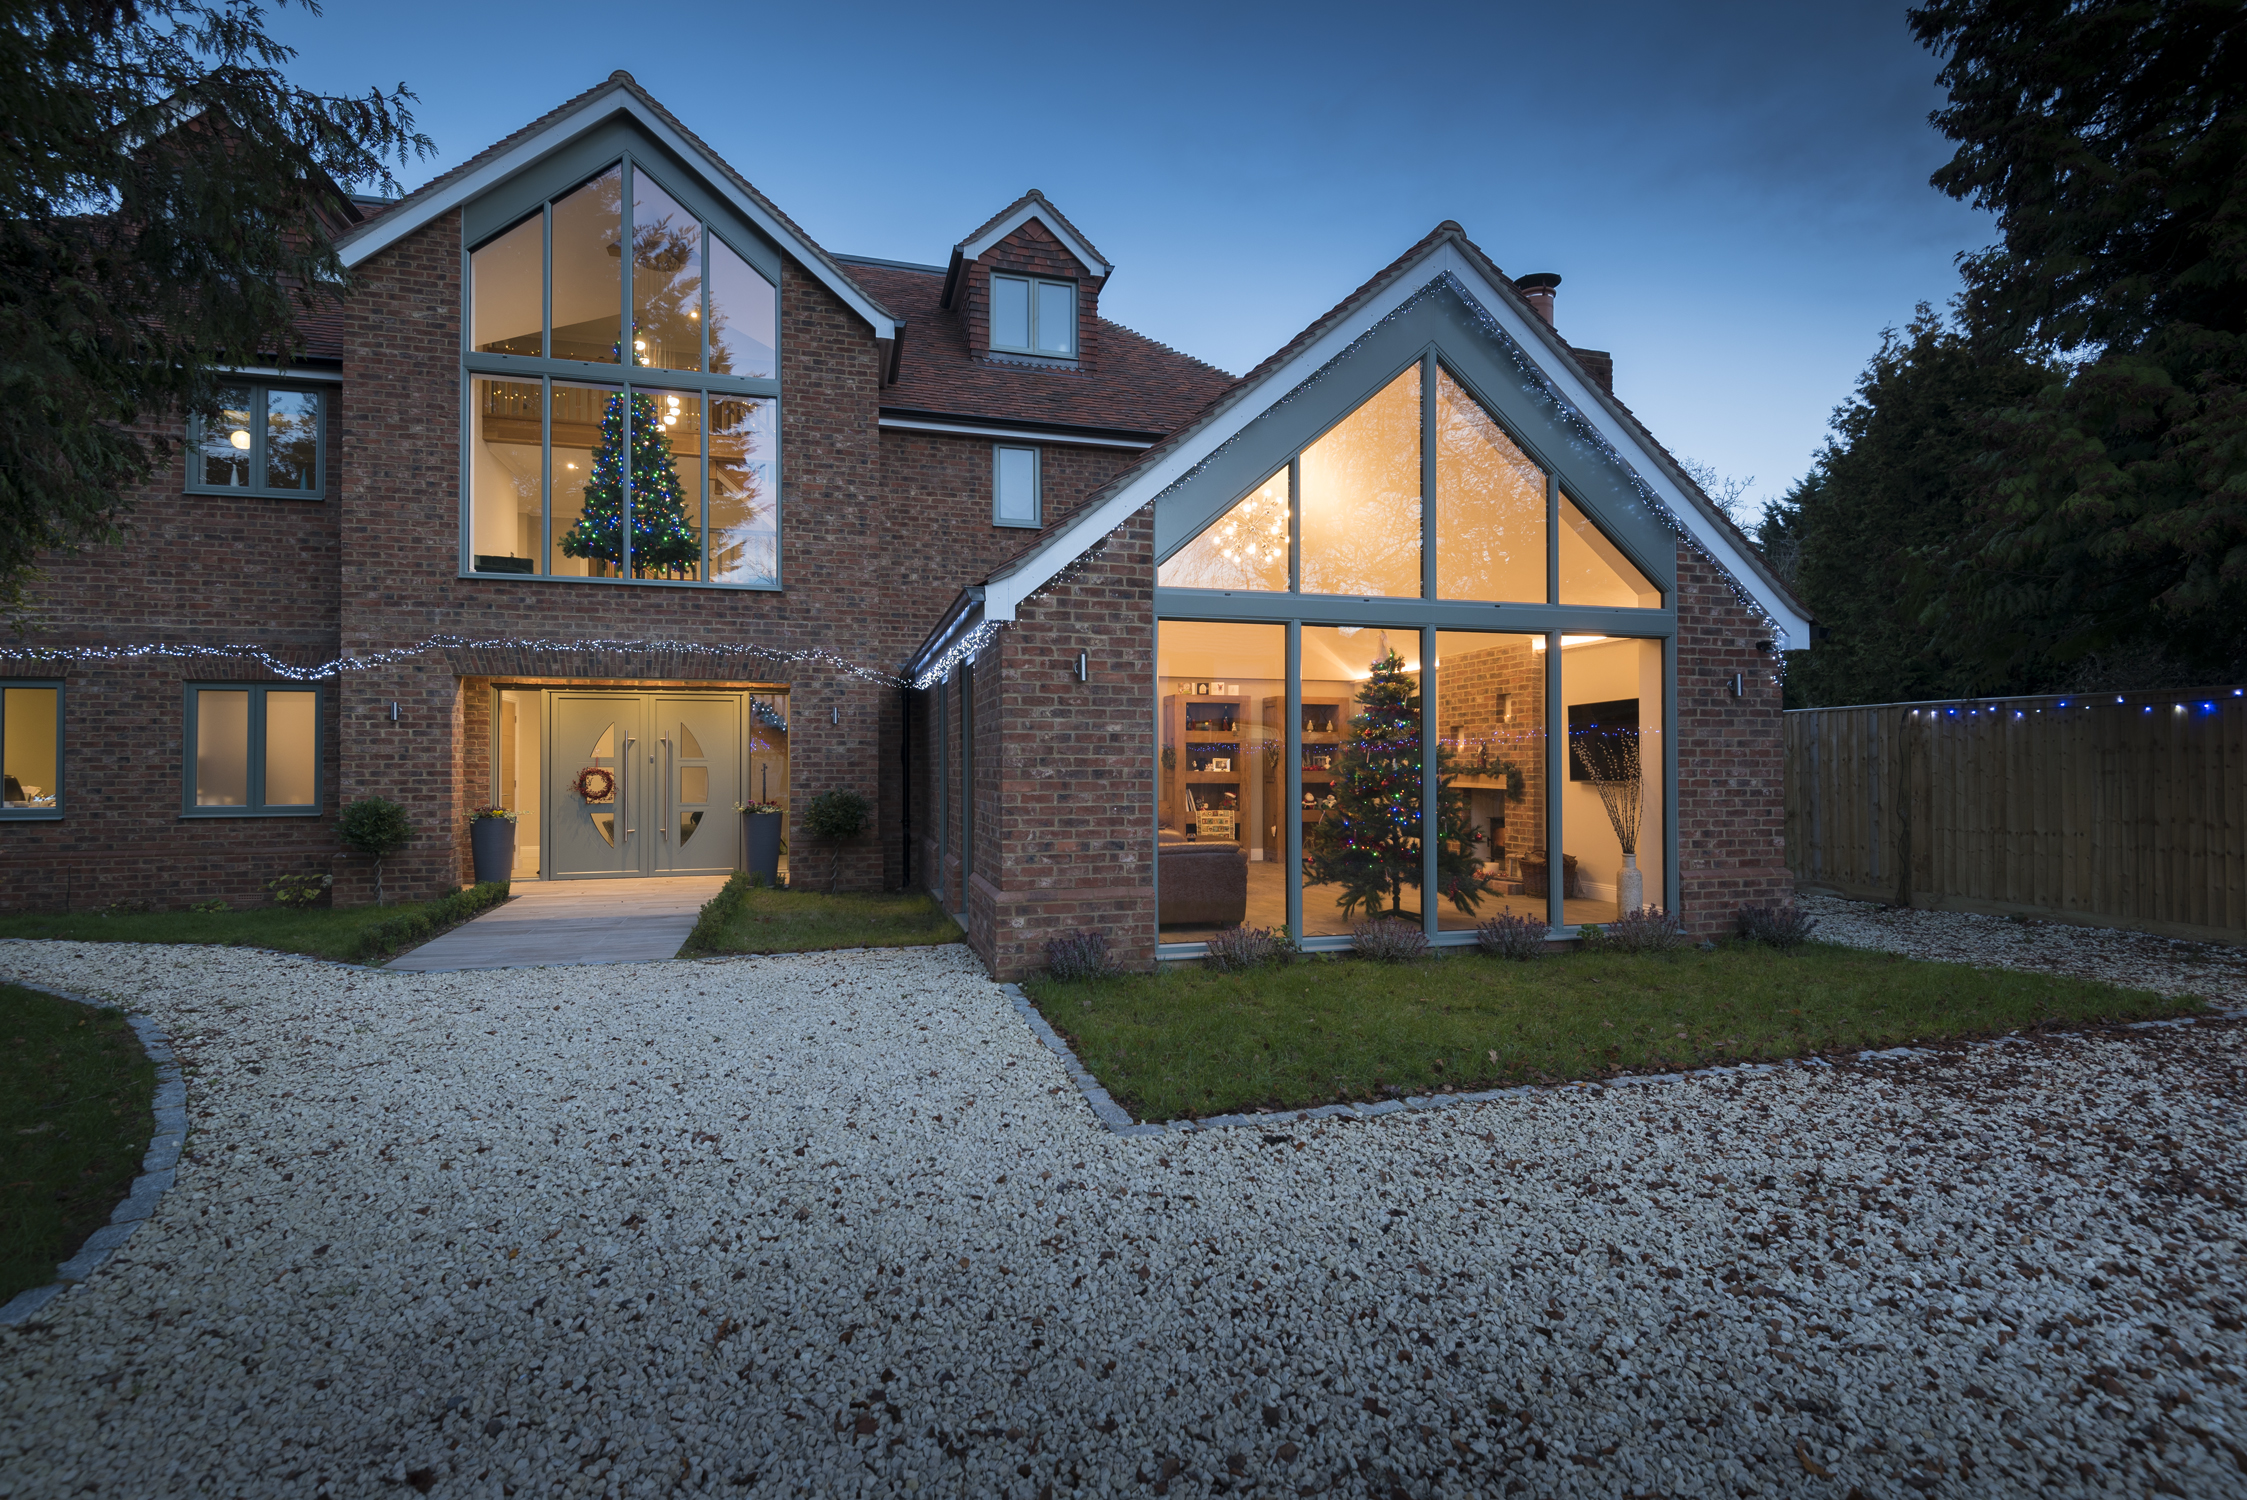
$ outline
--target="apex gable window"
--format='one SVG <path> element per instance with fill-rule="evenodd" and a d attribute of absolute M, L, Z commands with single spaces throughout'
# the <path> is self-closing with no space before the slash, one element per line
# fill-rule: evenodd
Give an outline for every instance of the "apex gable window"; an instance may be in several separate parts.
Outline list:
<path fill-rule="evenodd" d="M 0 681 L 0 819 L 53 819 L 62 816 L 62 685 L 54 682 Z"/>
<path fill-rule="evenodd" d="M 222 388 L 217 421 L 193 420 L 190 425 L 187 489 L 192 493 L 244 494 L 289 498 L 320 498 L 324 493 L 324 397 L 319 391 L 258 383 L 243 383 Z"/>
<path fill-rule="evenodd" d="M 186 703 L 185 813 L 192 816 L 318 815 L 322 799 L 319 774 L 320 691 L 314 687 L 237 684 L 190 685 Z"/>
<path fill-rule="evenodd" d="M 1076 357 L 1076 289 L 1073 283 L 993 273 L 991 280 L 990 348 L 995 351 L 1055 358 Z"/>
<path fill-rule="evenodd" d="M 994 449 L 994 525 L 1034 528 L 1042 525 L 1040 454 L 1037 448 L 1000 446 Z"/>
<path fill-rule="evenodd" d="M 529 215 L 468 251 L 466 522 L 462 563 L 467 573 L 651 583 L 779 587 L 777 285 L 728 235 L 750 244 L 751 236 L 723 220 L 723 204 L 698 212 L 629 155 L 538 205 Z"/>

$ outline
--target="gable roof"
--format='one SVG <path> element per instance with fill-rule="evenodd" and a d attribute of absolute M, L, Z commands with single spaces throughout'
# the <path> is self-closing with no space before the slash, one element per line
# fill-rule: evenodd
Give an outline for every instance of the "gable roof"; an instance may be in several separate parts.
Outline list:
<path fill-rule="evenodd" d="M 1147 505 L 1429 283 L 1449 276 L 1535 362 L 1556 396 L 1582 417 L 1586 430 L 1614 451 L 1680 525 L 1689 539 L 1737 583 L 1786 638 L 1808 642 L 1809 614 L 1739 531 L 1627 408 L 1600 387 L 1567 346 L 1455 221 L 1446 221 L 1304 330 L 1092 496 L 1063 524 L 996 570 L 952 609 L 914 657 L 914 676 L 966 631 L 1013 620 L 1017 608 L 1138 510 Z"/>
<path fill-rule="evenodd" d="M 1040 190 L 1033 188 L 966 237 L 954 249 L 948 271 L 955 278 L 961 263 L 974 261 L 1033 217 L 1039 220 L 1094 279 L 1104 279 L 1112 274 L 1113 267 Z M 950 303 L 951 281 L 947 279 L 946 302 Z"/>
<path fill-rule="evenodd" d="M 881 412 L 1090 429 L 1151 442 L 1183 425 L 1234 382 L 1228 373 L 1105 319 L 1099 320 L 1098 356 L 1089 369 L 1067 369 L 975 357 L 961 313 L 941 305 L 946 276 L 935 268 L 848 259 L 853 275 L 908 323 L 912 331 L 893 380 L 881 393 Z"/>
<path fill-rule="evenodd" d="M 621 69 L 607 79 L 431 181 L 337 240 L 336 248 L 345 267 L 352 267 L 558 150 L 591 129 L 625 115 L 685 161 L 699 166 L 712 189 L 871 325 L 878 340 L 896 340 L 903 325 L 795 223 Z"/>

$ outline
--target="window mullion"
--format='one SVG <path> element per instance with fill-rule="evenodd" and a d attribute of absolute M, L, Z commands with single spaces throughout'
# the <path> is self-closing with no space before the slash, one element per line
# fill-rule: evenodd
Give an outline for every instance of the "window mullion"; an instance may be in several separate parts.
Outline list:
<path fill-rule="evenodd" d="M 553 506 L 551 433 L 553 398 L 551 379 L 542 377 L 538 383 L 541 396 L 542 455 L 541 484 L 542 500 L 540 514 L 541 531 L 538 540 L 538 575 L 547 576 L 552 574 Z"/>
<path fill-rule="evenodd" d="M 619 519 L 619 582 L 633 579 L 632 544 L 633 516 L 633 453 L 636 419 L 634 375 L 639 365 L 636 353 L 637 331 L 633 313 L 633 243 L 634 162 L 628 153 L 620 165 L 620 335 L 618 354 L 625 371 L 621 428 L 624 446 L 621 461 Z"/>
<path fill-rule="evenodd" d="M 1434 354 L 1430 352 L 1422 355 L 1421 368 L 1420 479 L 1421 501 L 1421 597 L 1429 601 L 1438 598 L 1437 535 L 1436 423 L 1435 419 L 1437 366 Z"/>
<path fill-rule="evenodd" d="M 1288 588 L 1290 593 L 1299 594 L 1301 590 L 1301 549 L 1300 544 L 1301 522 L 1299 455 L 1290 459 L 1288 463 L 1289 543 L 1289 569 Z"/>
<path fill-rule="evenodd" d="M 1299 945 L 1303 936 L 1302 845 L 1302 625 L 1298 619 L 1286 623 L 1286 722 L 1284 737 L 1287 772 L 1284 792 L 1282 855 L 1287 862 L 1283 876 L 1286 899 L 1286 928 Z"/>
<path fill-rule="evenodd" d="M 541 358 L 552 358 L 552 205 L 549 201 L 541 207 L 542 227 L 542 296 L 541 319 Z"/>
<path fill-rule="evenodd" d="M 1420 654 L 1421 770 L 1422 917 L 1424 933 L 1432 943 L 1438 933 L 1439 864 L 1441 825 L 1438 805 L 1440 760 L 1436 711 L 1436 659 L 1437 631 L 1431 626 L 1423 626 L 1418 633 Z"/>
<path fill-rule="evenodd" d="M 265 810 L 265 769 L 261 752 L 264 742 L 265 700 L 266 696 L 264 688 L 252 687 L 249 692 L 249 711 L 247 715 L 247 742 L 244 748 L 247 811 L 258 812 Z"/>
<path fill-rule="evenodd" d="M 1558 605 L 1559 579 L 1558 555 L 1559 541 L 1559 486 L 1557 473 L 1548 470 L 1546 475 L 1547 539 L 1547 605 Z"/>

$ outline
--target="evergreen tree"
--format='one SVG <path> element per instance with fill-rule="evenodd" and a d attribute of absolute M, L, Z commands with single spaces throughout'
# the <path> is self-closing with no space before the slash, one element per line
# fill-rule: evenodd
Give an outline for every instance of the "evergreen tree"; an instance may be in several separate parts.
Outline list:
<path fill-rule="evenodd" d="M 630 401 L 631 561 L 636 576 L 697 577 L 701 545 L 673 463 L 671 446 L 659 418 L 656 397 L 635 391 Z M 563 536 L 564 555 L 623 566 L 626 445 L 626 396 L 608 398 L 579 518 Z"/>
<path fill-rule="evenodd" d="M 1310 831 L 1306 841 L 1307 878 L 1314 883 L 1340 885 L 1342 914 L 1379 915 L 1385 902 L 1391 914 L 1402 914 L 1401 890 L 1422 885 L 1420 697 L 1399 656 L 1392 650 L 1372 664 L 1372 675 L 1356 696 L 1362 710 L 1351 719 L 1352 738 L 1337 751 L 1332 772 L 1333 807 Z M 1484 893 L 1473 850 L 1467 794 L 1450 790 L 1452 751 L 1438 744 L 1438 878 L 1444 894 L 1463 912 L 1473 913 Z"/>

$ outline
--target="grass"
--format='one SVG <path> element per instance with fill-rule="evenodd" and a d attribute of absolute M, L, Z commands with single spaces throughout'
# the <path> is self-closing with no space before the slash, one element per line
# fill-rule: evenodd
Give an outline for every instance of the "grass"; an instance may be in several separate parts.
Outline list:
<path fill-rule="evenodd" d="M 703 910 L 681 956 L 784 953 L 867 947 L 896 947 L 938 945 L 963 941 L 961 930 L 932 897 L 921 893 L 841 894 L 764 887 L 737 873 Z"/>
<path fill-rule="evenodd" d="M 2081 979 L 1944 964 L 1814 942 L 1787 952 L 1741 943 L 1665 956 L 1572 953 L 1525 964 L 1492 959 L 1470 950 L 1406 965 L 1317 958 L 1230 976 L 1196 968 L 1067 983 L 1041 977 L 1024 988 L 1090 1071 L 1138 1118 L 1158 1120 L 1263 1107 L 1289 1108 L 1435 1091 L 1581 1079 L 2000 1033 L 2047 1024 L 2093 1024 L 2194 1012 L 2201 1004 Z"/>
<path fill-rule="evenodd" d="M 53 1280 L 58 1263 L 74 1255 L 88 1234 L 105 1224 L 132 1181 L 151 1138 L 155 1071 L 120 1012 L 54 998 L 12 985 L 0 986 L 0 1126 L 0 1302 Z"/>
<path fill-rule="evenodd" d="M 0 913 L 0 938 L 253 946 L 347 962 L 376 964 L 480 913 L 508 896 L 506 884 L 489 884 L 450 894 L 435 901 L 337 909 L 268 907 L 239 910 L 40 914 Z"/>

